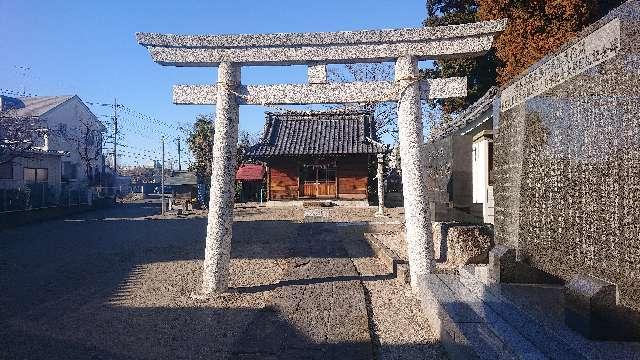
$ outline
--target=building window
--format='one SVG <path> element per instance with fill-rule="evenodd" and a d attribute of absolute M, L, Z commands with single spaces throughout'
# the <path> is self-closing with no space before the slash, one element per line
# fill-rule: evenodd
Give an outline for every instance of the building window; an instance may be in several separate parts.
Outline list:
<path fill-rule="evenodd" d="M 9 162 L 10 163 L 1 164 L 0 167 L 0 179 L 13 179 L 13 163 Z"/>
<path fill-rule="evenodd" d="M 76 179 L 77 177 L 77 165 L 78 164 L 67 161 L 63 162 L 62 176 L 63 178 L 68 179 Z"/>
<path fill-rule="evenodd" d="M 36 169 L 36 181 L 39 182 L 48 182 L 48 169 L 42 168 L 38 169 Z"/>
<path fill-rule="evenodd" d="M 24 181 L 27 183 L 39 183 L 48 182 L 48 169 L 44 168 L 24 168 Z"/>

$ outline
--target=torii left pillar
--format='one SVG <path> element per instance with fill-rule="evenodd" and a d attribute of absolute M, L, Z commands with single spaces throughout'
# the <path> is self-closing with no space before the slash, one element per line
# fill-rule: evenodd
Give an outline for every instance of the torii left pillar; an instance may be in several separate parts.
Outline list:
<path fill-rule="evenodd" d="M 403 189 L 406 235 L 412 289 L 417 292 L 419 277 L 434 272 L 434 251 L 431 228 L 431 223 L 427 205 L 428 201 L 427 190 L 423 182 L 425 170 L 422 165 L 422 155 L 421 150 L 424 143 L 419 83 L 415 80 L 419 77 L 418 61 L 416 57 L 406 56 L 397 59 L 395 69 L 396 82 L 400 84 L 403 89 L 398 106 L 398 123 Z"/>
<path fill-rule="evenodd" d="M 218 88 L 217 97 L 214 142 L 212 152 L 212 167 L 209 209 L 203 275 L 203 293 L 208 294 L 226 292 L 228 285 L 230 253 L 231 247 L 234 201 L 235 192 L 233 188 L 236 164 L 236 150 L 238 138 L 239 114 L 239 106 L 237 96 L 237 90 L 241 80 L 241 69 L 239 65 L 223 61 L 218 68 Z"/>

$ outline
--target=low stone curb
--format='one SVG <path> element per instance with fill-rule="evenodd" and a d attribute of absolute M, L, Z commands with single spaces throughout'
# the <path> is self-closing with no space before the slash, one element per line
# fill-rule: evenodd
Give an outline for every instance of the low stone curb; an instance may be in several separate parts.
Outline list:
<path fill-rule="evenodd" d="M 376 236 L 376 234 L 369 233 L 365 233 L 364 237 L 378 258 L 382 260 L 383 262 L 395 276 L 397 280 L 405 284 L 410 284 L 409 264 L 405 261 L 401 259 L 390 249 L 383 244 Z"/>
<path fill-rule="evenodd" d="M 29 210 L 24 210 L 3 212 L 0 216 L 0 230 L 7 229 L 63 218 L 74 215 L 113 206 L 113 203 L 99 203 L 97 202 L 92 206 L 86 204 L 74 205 L 67 207 L 58 207 L 58 206 Z"/>

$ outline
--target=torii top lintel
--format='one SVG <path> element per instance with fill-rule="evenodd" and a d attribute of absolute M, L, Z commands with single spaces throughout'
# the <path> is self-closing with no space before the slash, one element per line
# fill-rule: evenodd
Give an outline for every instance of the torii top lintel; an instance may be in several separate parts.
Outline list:
<path fill-rule="evenodd" d="M 392 61 L 400 57 L 412 56 L 422 60 L 457 57 L 467 57 L 480 55 L 488 51 L 492 46 L 494 37 L 505 29 L 507 20 L 496 20 L 468 24 L 447 26 L 388 30 L 374 30 L 310 33 L 238 34 L 240 35 L 183 35 L 148 33 L 137 33 L 137 42 L 148 49 L 154 61 L 162 65 L 214 67 L 224 62 L 255 66 L 308 64 L 316 62 L 329 63 L 351 63 Z"/>

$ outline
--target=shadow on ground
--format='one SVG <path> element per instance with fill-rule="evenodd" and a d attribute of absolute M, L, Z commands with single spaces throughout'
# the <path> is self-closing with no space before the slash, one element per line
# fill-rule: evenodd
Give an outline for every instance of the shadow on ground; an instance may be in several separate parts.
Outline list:
<path fill-rule="evenodd" d="M 186 293 L 181 293 L 181 299 L 159 306 L 137 299 L 131 291 L 134 281 L 141 281 L 140 286 L 151 286 L 159 294 L 176 292 L 171 283 L 146 284 L 138 274 L 145 265 L 172 262 L 186 262 L 188 272 L 170 275 L 184 278 L 186 288 L 197 289 L 201 272 L 195 263 L 203 258 L 206 218 L 197 218 L 144 220 L 158 212 L 157 205 L 140 204 L 93 212 L 65 220 L 59 220 L 0 232 L 0 351 L 3 359 L 74 359 L 201 358 L 213 359 L 256 358 L 324 359 L 329 358 L 369 359 L 373 355 L 371 342 L 325 342 L 313 340 L 302 334 L 274 308 L 221 307 L 193 302 Z M 232 257 L 238 259 L 323 258 L 348 258 L 340 243 L 340 230 L 330 224 L 304 224 L 284 221 L 235 222 Z M 283 287 L 358 280 L 358 276 L 328 277 L 306 279 L 288 279 L 277 284 L 240 287 L 236 296 L 250 296 Z M 374 253 L 365 247 L 358 256 L 367 257 Z M 132 306 L 115 301 L 120 297 L 138 305 Z"/>
<path fill-rule="evenodd" d="M 0 331 L 3 359 L 138 359 L 142 358 L 157 359 L 244 359 L 248 357 L 258 359 L 325 359 L 329 358 L 352 359 L 371 359 L 371 343 L 357 343 L 319 344 L 310 342 L 305 336 L 300 334 L 274 311 L 270 310 L 200 308 L 150 308 L 134 309 L 107 307 L 77 320 L 93 322 L 95 326 L 81 334 L 73 333 L 65 328 L 67 324 L 55 326 L 59 330 L 64 328 L 65 332 L 47 333 L 47 329 L 20 328 L 11 326 Z"/>

